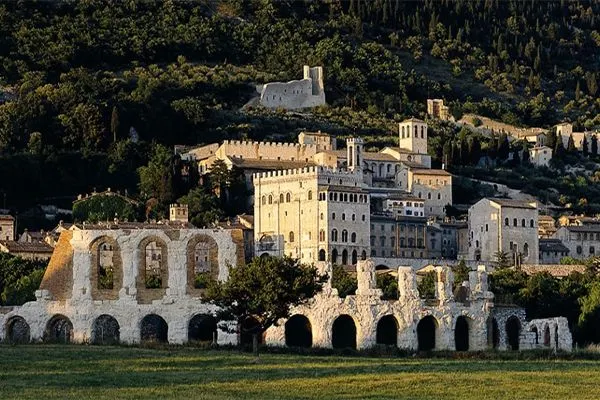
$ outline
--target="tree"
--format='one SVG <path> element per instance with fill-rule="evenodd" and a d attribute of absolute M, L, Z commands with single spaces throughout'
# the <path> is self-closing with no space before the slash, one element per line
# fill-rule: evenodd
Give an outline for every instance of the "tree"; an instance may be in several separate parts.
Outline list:
<path fill-rule="evenodd" d="M 530 155 L 529 150 L 525 144 L 522 149 L 522 153 L 523 155 L 522 159 L 522 163 L 526 165 L 530 163 Z"/>
<path fill-rule="evenodd" d="M 460 286 L 464 281 L 469 281 L 469 276 L 470 268 L 465 264 L 467 263 L 462 258 L 457 265 L 452 269 L 454 276 L 454 285 L 453 290 Z"/>
<path fill-rule="evenodd" d="M 509 152 L 510 149 L 508 137 L 504 132 L 500 135 L 498 143 L 498 157 L 503 160 L 507 160 Z"/>
<path fill-rule="evenodd" d="M 394 275 L 387 273 L 383 274 L 378 274 L 376 280 L 377 278 L 377 287 L 381 289 L 383 293 L 382 298 L 384 300 L 398 300 L 399 296 L 398 289 L 398 279 Z"/>
<path fill-rule="evenodd" d="M 563 156 L 565 152 L 564 146 L 563 145 L 563 141 L 561 136 L 558 136 L 556 142 L 554 150 L 553 157 L 555 157 L 559 158 Z"/>
<path fill-rule="evenodd" d="M 572 134 L 569 137 L 567 147 L 567 152 L 570 153 L 575 153 L 577 150 L 575 146 L 574 140 Z"/>
<path fill-rule="evenodd" d="M 546 144 L 549 148 L 554 149 L 556 145 L 557 137 L 556 127 L 554 127 L 548 130 L 546 137 Z"/>
<path fill-rule="evenodd" d="M 522 271 L 510 268 L 504 268 L 495 270 L 489 277 L 490 289 L 495 295 L 497 303 L 514 303 L 522 305 L 521 290 L 526 287 L 528 276 Z"/>
<path fill-rule="evenodd" d="M 353 295 L 356 291 L 358 286 L 356 277 L 351 275 L 345 270 L 343 266 L 339 265 L 334 265 L 332 272 L 332 287 L 337 289 L 339 297 L 345 298 L 348 295 Z"/>
<path fill-rule="evenodd" d="M 578 79 L 577 82 L 575 92 L 575 98 L 578 102 L 580 100 L 582 95 L 580 87 L 580 82 Z"/>
<path fill-rule="evenodd" d="M 152 147 L 150 160 L 147 165 L 138 169 L 139 180 L 139 188 L 143 198 L 149 199 L 153 198 L 157 200 L 159 207 L 164 207 L 174 201 L 174 195 L 173 178 L 174 174 L 172 162 L 174 158 L 168 148 L 159 144 L 156 144 Z"/>
<path fill-rule="evenodd" d="M 588 147 L 588 142 L 587 137 L 584 133 L 584 135 L 582 143 L 582 151 L 584 156 L 587 157 L 588 155 L 589 150 Z"/>
<path fill-rule="evenodd" d="M 429 271 L 421 276 L 421 278 L 417 283 L 417 287 L 419 294 L 420 298 L 427 299 L 434 299 L 436 296 L 435 289 L 436 275 L 434 271 Z"/>
<path fill-rule="evenodd" d="M 512 260 L 510 260 L 509 255 L 507 252 L 500 250 L 493 254 L 495 255 L 494 256 L 497 268 L 500 269 L 510 267 L 512 264 Z"/>
<path fill-rule="evenodd" d="M 302 264 L 298 260 L 287 257 L 256 257 L 248 264 L 230 268 L 228 280 L 223 282 L 213 281 L 209 283 L 205 299 L 220 308 L 219 316 L 220 320 L 242 322 L 249 318 L 255 318 L 258 323 L 249 333 L 253 334 L 254 352 L 258 357 L 258 337 L 270 327 L 277 324 L 280 320 L 290 317 L 290 308 L 299 306 L 307 302 L 322 290 L 322 285 L 329 277 L 320 275 L 315 267 Z"/>
<path fill-rule="evenodd" d="M 596 135 L 592 135 L 591 138 L 591 154 L 594 156 L 598 154 L 598 142 L 597 137 Z"/>
<path fill-rule="evenodd" d="M 212 194 L 207 193 L 201 188 L 197 188 L 190 191 L 187 195 L 183 196 L 176 201 L 181 204 L 188 204 L 189 221 L 197 227 L 203 228 L 210 227 L 215 222 L 220 220 L 223 216 L 223 211 L 219 208 L 218 199 Z"/>
<path fill-rule="evenodd" d="M 119 129 L 120 122 L 119 119 L 119 115 L 118 110 L 116 106 L 113 106 L 112 112 L 111 115 L 111 132 L 113 136 L 113 142 L 117 142 L 117 136 Z"/>

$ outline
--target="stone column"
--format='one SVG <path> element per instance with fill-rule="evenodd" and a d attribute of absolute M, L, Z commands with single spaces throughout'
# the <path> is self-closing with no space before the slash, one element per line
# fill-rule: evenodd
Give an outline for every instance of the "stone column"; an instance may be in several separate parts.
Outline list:
<path fill-rule="evenodd" d="M 405 303 L 410 300 L 419 299 L 419 294 L 417 286 L 416 275 L 412 267 L 398 267 L 398 282 L 399 300 Z"/>
<path fill-rule="evenodd" d="M 453 300 L 452 288 L 453 280 L 453 274 L 451 268 L 447 266 L 443 267 L 435 267 L 436 275 L 436 298 L 442 303 L 440 304 L 449 302 Z"/>
<path fill-rule="evenodd" d="M 374 296 L 380 298 L 382 294 L 381 289 L 377 289 L 376 284 L 376 275 L 373 261 L 369 260 L 359 260 L 356 265 L 357 275 L 358 287 L 356 291 L 356 296 Z"/>

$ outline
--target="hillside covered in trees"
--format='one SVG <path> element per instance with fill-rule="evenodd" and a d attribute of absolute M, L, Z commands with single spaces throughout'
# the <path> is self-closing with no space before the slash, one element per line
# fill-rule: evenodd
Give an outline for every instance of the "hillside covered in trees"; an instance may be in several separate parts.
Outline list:
<path fill-rule="evenodd" d="M 427 1 L 371 0 L 284 1 L 264 0 L 119 1 L 48 1 L 7 2 L 0 4 L 0 174 L 3 178 L 0 191 L 6 194 L 8 207 L 17 208 L 55 198 L 107 187 L 139 191 L 136 169 L 148 162 L 150 141 L 164 145 L 209 143 L 227 138 L 291 137 L 302 129 L 320 129 L 341 136 L 353 134 L 363 135 L 372 147 L 394 142 L 394 122 L 424 113 L 426 97 L 444 97 L 457 117 L 464 112 L 473 112 L 518 125 L 550 126 L 562 120 L 572 120 L 578 130 L 600 126 L 600 101 L 598 94 L 600 35 L 600 3 L 589 1 Z M 243 107 L 255 94 L 254 84 L 299 78 L 303 64 L 323 65 L 328 106 L 315 109 L 310 115 Z M 444 157 L 443 139 L 432 149 L 437 163 Z M 439 127 L 437 137 L 457 134 Z"/>

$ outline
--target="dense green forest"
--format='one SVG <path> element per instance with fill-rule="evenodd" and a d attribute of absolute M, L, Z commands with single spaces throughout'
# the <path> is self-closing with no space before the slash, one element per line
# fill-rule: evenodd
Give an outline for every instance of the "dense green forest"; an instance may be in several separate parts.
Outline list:
<path fill-rule="evenodd" d="M 600 124 L 600 100 L 597 96 L 600 39 L 599 2 L 493 1 L 441 1 L 407 2 L 397 0 L 299 1 L 237 0 L 157 1 L 21 1 L 0 3 L 0 173 L 3 178 L 0 191 L 7 194 L 7 205 L 16 209 L 52 198 L 108 187 L 139 191 L 136 169 L 148 162 L 150 141 L 165 145 L 206 143 L 229 138 L 290 138 L 301 129 L 321 129 L 341 136 L 355 134 L 365 136 L 372 147 L 394 142 L 393 122 L 414 115 L 423 115 L 427 97 L 442 97 L 452 105 L 452 113 L 475 112 L 516 124 L 548 126 L 565 119 L 574 121 L 576 129 L 593 128 Z M 328 106 L 317 109 L 310 115 L 241 107 L 255 95 L 254 84 L 268 81 L 298 79 L 303 64 L 324 65 Z M 433 155 L 439 163 L 444 156 L 441 139 Z M 458 132 L 449 132 L 454 140 Z"/>

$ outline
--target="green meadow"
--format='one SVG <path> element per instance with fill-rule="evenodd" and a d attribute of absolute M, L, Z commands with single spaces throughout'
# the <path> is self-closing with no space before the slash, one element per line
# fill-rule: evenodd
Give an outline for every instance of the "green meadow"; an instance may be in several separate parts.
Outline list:
<path fill-rule="evenodd" d="M 0 399 L 206 399 L 382 399 L 391 398 L 426 399 L 600 399 L 600 362 L 587 360 L 564 360 L 552 359 L 524 360 L 491 358 L 483 359 L 350 357 L 279 354 L 262 354 L 257 362 L 251 354 L 230 350 L 202 350 L 189 347 L 151 348 L 47 345 L 11 346 L 1 345 L 0 350 Z"/>

